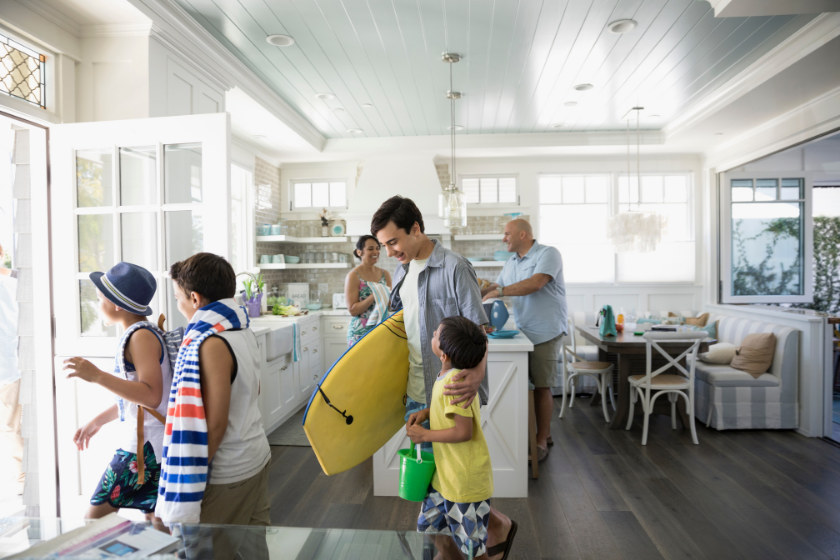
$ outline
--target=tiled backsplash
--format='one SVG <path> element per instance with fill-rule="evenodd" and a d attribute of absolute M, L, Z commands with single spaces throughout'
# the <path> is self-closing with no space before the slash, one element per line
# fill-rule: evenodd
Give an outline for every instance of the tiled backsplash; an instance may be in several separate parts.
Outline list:
<path fill-rule="evenodd" d="M 331 303 L 333 293 L 343 293 L 345 280 L 351 269 L 338 269 L 264 270 L 263 274 L 268 288 L 278 287 L 282 295 L 286 295 L 288 283 L 309 283 L 311 298 L 318 294 L 318 284 L 327 284 L 326 293 L 321 295 L 325 303 Z M 276 224 L 280 218 L 280 169 L 257 157 L 255 174 L 256 192 L 255 224 Z M 352 256 L 355 242 L 318 244 L 256 243 L 256 262 L 264 254 L 271 255 L 278 254 L 300 256 L 305 252 L 343 253 L 348 255 L 348 259 L 354 267 L 359 261 Z M 506 250 L 502 241 L 452 241 L 452 249 L 467 257 L 479 257 L 492 258 L 494 251 Z M 470 233 L 488 233 L 497 223 L 499 235 L 504 225 L 504 218 L 494 223 L 493 217 L 468 217 L 468 228 Z M 501 270 L 501 266 L 490 268 L 476 268 L 477 276 L 494 282 Z M 388 258 L 383 249 L 379 265 L 393 275 L 398 263 L 396 259 Z M 446 187 L 450 181 L 448 164 L 440 164 L 435 166 L 442 187 Z M 320 221 L 286 221 L 286 225 L 299 229 L 303 226 L 320 226 Z"/>

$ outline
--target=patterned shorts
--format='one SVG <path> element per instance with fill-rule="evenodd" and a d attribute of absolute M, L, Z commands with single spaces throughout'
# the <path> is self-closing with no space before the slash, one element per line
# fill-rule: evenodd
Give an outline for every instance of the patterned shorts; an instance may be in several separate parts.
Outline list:
<path fill-rule="evenodd" d="M 129 508 L 138 509 L 145 513 L 154 513 L 158 492 L 158 487 L 161 469 L 156 459 L 154 451 L 150 443 L 146 442 L 144 446 L 145 481 L 142 485 L 138 484 L 137 454 L 118 449 L 104 473 L 90 501 L 91 505 L 99 505 L 107 503 L 116 508 Z"/>
<path fill-rule="evenodd" d="M 471 503 L 457 503 L 448 501 L 430 485 L 427 496 L 423 502 L 417 525 L 418 532 L 452 535 L 461 552 L 469 554 L 469 542 L 472 546 L 473 557 L 480 556 L 486 552 L 487 530 L 490 514 L 489 500 Z"/>

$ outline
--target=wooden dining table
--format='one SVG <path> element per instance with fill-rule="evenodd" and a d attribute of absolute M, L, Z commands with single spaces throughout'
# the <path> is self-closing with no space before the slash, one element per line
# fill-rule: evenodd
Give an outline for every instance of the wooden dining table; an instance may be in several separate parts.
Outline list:
<path fill-rule="evenodd" d="M 630 332 L 621 332 L 614 336 L 601 337 L 598 327 L 579 325 L 575 325 L 575 329 L 591 344 L 595 345 L 599 351 L 599 361 L 608 362 L 610 353 L 618 356 L 618 393 L 615 412 L 610 423 L 610 429 L 625 429 L 629 406 L 630 390 L 628 379 L 633 374 L 646 374 L 646 344 L 645 339 Z M 690 347 L 692 343 L 679 341 L 672 342 L 661 341 L 657 343 L 674 358 Z M 671 411 L 670 403 L 665 399 L 658 399 L 653 412 L 670 416 Z M 689 419 L 682 398 L 676 408 L 683 427 L 687 427 Z M 709 339 L 701 342 L 698 352 L 707 352 L 710 344 L 714 344 L 717 340 Z M 654 370 L 666 362 L 665 358 L 654 351 Z M 592 407 L 600 403 L 599 395 L 594 395 L 591 403 Z M 642 406 L 635 406 L 635 415 L 643 415 Z M 686 367 L 684 358 L 680 364 Z"/>

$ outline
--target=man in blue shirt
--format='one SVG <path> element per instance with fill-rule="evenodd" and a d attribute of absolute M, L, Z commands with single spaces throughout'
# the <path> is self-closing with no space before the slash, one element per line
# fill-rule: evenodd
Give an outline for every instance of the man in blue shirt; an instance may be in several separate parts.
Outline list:
<path fill-rule="evenodd" d="M 555 386 L 557 362 L 561 349 L 561 340 L 568 330 L 567 321 L 567 307 L 561 255 L 556 248 L 538 244 L 534 238 L 531 224 L 521 218 L 509 222 L 505 227 L 504 240 L 508 250 L 517 253 L 505 263 L 496 283 L 482 290 L 484 300 L 496 297 L 513 296 L 514 314 L 517 327 L 534 343 L 534 351 L 529 354 L 529 376 L 535 387 L 535 404 L 537 420 L 537 441 L 540 462 L 547 457 L 553 404 L 551 388 Z"/>

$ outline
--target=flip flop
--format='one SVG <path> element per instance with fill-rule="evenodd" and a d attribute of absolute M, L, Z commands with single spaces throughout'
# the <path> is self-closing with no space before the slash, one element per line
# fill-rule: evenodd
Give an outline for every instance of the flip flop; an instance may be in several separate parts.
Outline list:
<path fill-rule="evenodd" d="M 492 547 L 487 548 L 487 554 L 488 558 L 503 552 L 502 560 L 507 560 L 511 550 L 518 526 L 514 520 L 511 520 L 511 526 L 506 541 L 495 545 Z"/>

